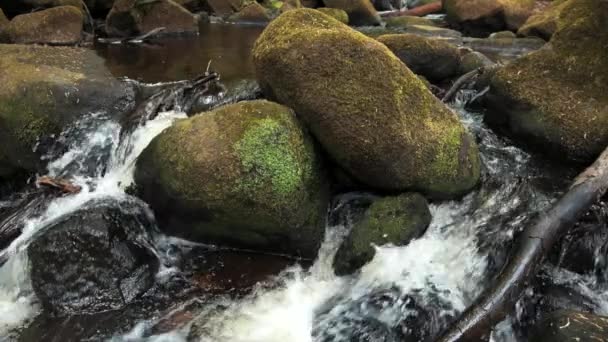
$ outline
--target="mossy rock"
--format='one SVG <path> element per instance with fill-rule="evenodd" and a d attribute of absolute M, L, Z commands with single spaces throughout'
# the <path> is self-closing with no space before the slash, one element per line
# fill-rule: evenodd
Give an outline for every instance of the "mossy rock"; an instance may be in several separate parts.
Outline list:
<path fill-rule="evenodd" d="M 412 240 L 420 237 L 426 230 L 432 219 L 428 204 L 424 197 L 415 193 L 408 193 L 395 197 L 388 197 L 376 200 L 366 211 L 361 221 L 356 223 L 349 234 L 339 248 L 334 259 L 333 265 L 336 275 L 343 275 L 353 273 L 374 258 L 375 253 L 374 245 L 378 246 L 389 244 L 400 246 L 406 245 Z"/>
<path fill-rule="evenodd" d="M 444 0 L 443 4 L 447 21 L 453 26 L 462 30 L 469 35 L 478 36 L 484 36 L 492 32 L 505 29 L 510 30 L 516 30 L 523 25 L 534 9 L 535 0 Z"/>
<path fill-rule="evenodd" d="M 267 94 L 295 110 L 334 161 L 359 181 L 377 189 L 396 191 L 414 189 L 436 197 L 447 198 L 462 195 L 475 186 L 479 178 L 479 159 L 477 146 L 454 113 L 438 100 L 410 70 L 384 45 L 315 10 L 301 9 L 284 13 L 268 26 L 254 45 L 253 58 L 257 79 Z"/>
<path fill-rule="evenodd" d="M 0 121 L 0 180 L 24 171 L 34 171 L 43 166 L 40 160 L 42 150 L 32 151 L 39 141 L 61 132 L 64 127 L 83 114 L 102 110 L 110 113 L 119 112 L 133 91 L 114 79 L 107 70 L 102 59 L 92 50 L 77 48 L 16 45 L 0 45 Z"/>
<path fill-rule="evenodd" d="M 109 36 L 128 37 L 146 33 L 160 27 L 165 27 L 163 33 L 167 34 L 172 33 L 198 33 L 198 18 L 182 6 L 171 0 L 144 1 L 132 0 L 116 0 L 111 10 L 106 19 L 106 32 Z"/>
<path fill-rule="evenodd" d="M 467 53 L 461 58 L 460 69 L 460 73 L 464 74 L 479 68 L 486 67 L 492 67 L 495 63 L 483 54 L 477 51 L 472 51 Z"/>
<path fill-rule="evenodd" d="M 2 30 L 4 26 L 8 24 L 9 22 L 8 18 L 6 17 L 2 9 L 0 7 L 0 31 Z"/>
<path fill-rule="evenodd" d="M 460 65 L 460 54 L 457 47 L 445 41 L 424 37 L 412 34 L 392 34 L 380 36 L 377 40 L 385 45 L 415 73 L 423 76 L 432 82 L 439 82 L 456 75 L 458 73 Z"/>
<path fill-rule="evenodd" d="M 410 33 L 423 36 L 435 38 L 462 38 L 462 33 L 455 30 L 434 26 L 422 25 L 411 25 L 407 27 L 407 33 Z"/>
<path fill-rule="evenodd" d="M 242 8 L 236 13 L 232 15 L 228 18 L 228 21 L 235 22 L 252 22 L 250 23 L 269 22 L 271 18 L 268 10 L 258 3 L 254 2 L 247 5 Z"/>
<path fill-rule="evenodd" d="M 608 317 L 596 315 L 589 313 L 570 310 L 560 310 L 547 315 L 533 330 L 531 341 L 542 342 L 563 342 L 576 341 L 587 342 L 598 341 L 596 342 L 608 341 Z"/>
<path fill-rule="evenodd" d="M 19 15 L 13 18 L 8 25 L 6 25 L 4 34 L 10 43 L 24 44 L 41 43 L 59 45 L 68 45 L 75 44 L 81 41 L 84 21 L 84 16 L 81 10 L 73 6 L 60 6 L 32 13 Z"/>
<path fill-rule="evenodd" d="M 327 8 L 335 8 L 344 10 L 348 15 L 350 25 L 359 26 L 376 26 L 381 24 L 381 19 L 379 15 L 370 0 L 322 0 Z"/>
<path fill-rule="evenodd" d="M 524 37 L 535 36 L 548 40 L 549 40 L 557 28 L 557 21 L 563 9 L 567 6 L 569 2 L 576 1 L 574 0 L 561 0 L 559 1 L 553 1 L 548 8 L 543 11 L 528 18 L 526 22 L 518 29 L 517 34 Z"/>
<path fill-rule="evenodd" d="M 516 34 L 510 31 L 501 31 L 493 33 L 487 38 L 492 39 L 514 39 L 517 37 Z"/>
<path fill-rule="evenodd" d="M 550 42 L 550 46 L 525 56 L 497 71 L 491 81 L 491 88 L 487 97 L 488 103 L 491 109 L 485 117 L 488 122 L 520 138 L 530 146 L 552 155 L 560 160 L 590 162 L 608 145 L 608 70 L 608 3 L 600 0 L 582 0 L 570 2 L 564 9 L 558 20 L 558 28 Z"/>
<path fill-rule="evenodd" d="M 135 177 L 141 197 L 149 203 L 155 212 L 162 228 L 173 234 L 197 241 L 269 252 L 276 252 L 311 258 L 315 256 L 323 235 L 327 201 L 327 186 L 322 168 L 311 139 L 298 122 L 292 110 L 282 105 L 262 100 L 256 100 L 229 105 L 178 122 L 155 138 L 142 154 L 137 163 Z"/>
<path fill-rule="evenodd" d="M 437 26 L 435 22 L 427 18 L 420 17 L 414 16 L 399 16 L 395 17 L 389 17 L 384 19 L 385 23 L 386 23 L 386 27 L 393 28 L 407 28 L 414 25 Z"/>
<path fill-rule="evenodd" d="M 321 7 L 323 8 L 318 8 L 317 10 L 345 24 L 349 24 L 349 19 L 348 15 L 345 11 L 341 9 L 333 8 Z"/>

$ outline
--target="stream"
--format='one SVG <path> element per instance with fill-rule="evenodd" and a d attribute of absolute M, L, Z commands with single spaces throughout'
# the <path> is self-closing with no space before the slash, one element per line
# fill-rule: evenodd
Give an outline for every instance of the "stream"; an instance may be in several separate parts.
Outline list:
<path fill-rule="evenodd" d="M 106 112 L 84 113 L 80 120 L 64 130 L 58 140 L 63 146 L 46 155 L 48 176 L 70 178 L 82 191 L 72 196 L 46 196 L 36 188 L 0 197 L 0 226 L 20 226 L 21 234 L 0 251 L 0 341 L 191 341 L 236 342 L 425 341 L 435 336 L 463 312 L 492 281 L 508 258 L 511 246 L 518 233 L 562 194 L 576 170 L 565 169 L 515 147 L 508 139 L 498 136 L 483 123 L 483 114 L 466 106 L 475 93 L 464 90 L 451 105 L 467 128 L 476 136 L 483 161 L 483 182 L 475 191 L 458 201 L 431 203 L 432 222 L 425 235 L 404 247 L 378 246 L 374 259 L 353 276 L 338 277 L 333 274 L 332 259 L 342 240 L 373 194 L 351 193 L 335 195 L 328 216 L 325 239 L 318 256 L 312 263 L 197 244 L 161 234 L 147 205 L 129 194 L 136 160 L 148 143 L 176 120 L 187 116 L 179 110 L 163 112 L 125 132 L 121 120 Z M 151 232 L 153 248 L 161 266 L 154 278 L 154 286 L 125 309 L 88 316 L 56 317 L 44 313 L 32 289 L 27 248 L 40 234 L 68 216 L 101 203 L 123 210 L 125 215 L 142 215 L 149 218 L 144 228 Z M 95 47 L 115 76 L 149 84 L 187 79 L 200 75 L 212 60 L 212 69 L 220 74 L 227 87 L 237 81 L 254 77 L 248 52 L 262 28 L 217 25 L 195 38 L 162 40 L 146 45 L 104 45 Z M 581 301 L 567 304 L 608 316 L 608 287 L 604 246 L 595 249 L 593 270 L 583 275 L 558 266 L 569 252 L 567 243 L 563 243 L 545 265 L 536 285 L 532 284 L 513 315 L 496 325 L 490 341 L 499 342 L 526 341 L 526 329 L 535 319 L 535 311 L 548 297 L 546 289 L 561 289 L 567 294 L 554 300 L 576 297 Z M 607 231 L 606 210 L 600 202 L 584 223 L 587 228 Z M 2 213 L 5 208 L 16 208 L 8 218 Z"/>

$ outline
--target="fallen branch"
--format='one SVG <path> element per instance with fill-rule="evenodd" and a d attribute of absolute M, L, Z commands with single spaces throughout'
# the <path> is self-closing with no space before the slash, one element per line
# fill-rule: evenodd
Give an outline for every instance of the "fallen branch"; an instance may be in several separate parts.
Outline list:
<path fill-rule="evenodd" d="M 436 13 L 441 11 L 443 7 L 441 1 L 437 1 L 432 3 L 413 8 L 413 9 L 402 10 L 388 11 L 380 13 L 381 17 L 388 17 L 409 16 L 424 16 L 429 14 Z"/>
<path fill-rule="evenodd" d="M 608 148 L 606 148 L 594 163 L 582 173 L 577 176 L 567 192 L 548 212 L 544 213 L 534 225 L 527 227 L 520 237 L 519 245 L 510 261 L 492 287 L 482 294 L 481 298 L 461 316 L 459 320 L 448 329 L 437 341 L 442 342 L 471 341 L 479 341 L 490 332 L 493 326 L 504 319 L 508 314 L 512 312 L 516 302 L 535 275 L 550 249 L 575 223 L 606 191 L 608 187 Z"/>
<path fill-rule="evenodd" d="M 157 35 L 167 29 L 164 27 L 158 27 L 144 34 L 132 37 L 122 38 L 98 38 L 98 42 L 105 43 L 113 44 L 132 43 L 136 43 L 143 42 Z"/>
<path fill-rule="evenodd" d="M 39 186 L 44 186 L 59 190 L 60 191 L 67 194 L 74 194 L 78 193 L 83 189 L 79 186 L 73 184 L 66 180 L 57 178 L 52 178 L 48 176 L 44 176 L 37 179 L 36 184 Z"/>
<path fill-rule="evenodd" d="M 465 86 L 465 84 L 482 73 L 482 68 L 478 68 L 463 75 L 456 80 L 452 86 L 448 91 L 442 98 L 442 102 L 446 103 L 452 100 L 456 93 Z"/>

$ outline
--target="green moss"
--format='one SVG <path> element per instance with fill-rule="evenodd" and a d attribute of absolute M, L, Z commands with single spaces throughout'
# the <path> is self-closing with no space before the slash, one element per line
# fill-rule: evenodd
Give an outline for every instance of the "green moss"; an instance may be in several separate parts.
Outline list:
<path fill-rule="evenodd" d="M 397 17 L 389 17 L 384 19 L 387 27 L 392 28 L 396 27 L 401 28 L 408 28 L 413 25 L 437 26 L 434 21 L 427 18 L 412 16 L 399 16 Z"/>
<path fill-rule="evenodd" d="M 335 19 L 345 24 L 349 24 L 349 19 L 348 15 L 345 10 L 334 8 L 321 7 L 323 8 L 318 8 L 317 10 Z"/>

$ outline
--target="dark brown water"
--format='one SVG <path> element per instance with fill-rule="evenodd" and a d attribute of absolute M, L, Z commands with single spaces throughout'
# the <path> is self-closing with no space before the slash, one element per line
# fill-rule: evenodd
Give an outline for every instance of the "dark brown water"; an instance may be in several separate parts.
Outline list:
<path fill-rule="evenodd" d="M 202 27 L 198 36 L 160 38 L 144 44 L 97 44 L 95 48 L 98 54 L 106 60 L 106 65 L 116 77 L 126 77 L 140 81 L 152 83 L 190 79 L 200 75 L 206 70 L 208 63 L 212 60 L 211 69 L 219 73 L 224 81 L 228 81 L 253 77 L 253 68 L 251 58 L 251 50 L 256 39 L 264 28 L 260 26 L 220 24 L 209 24 Z"/>

